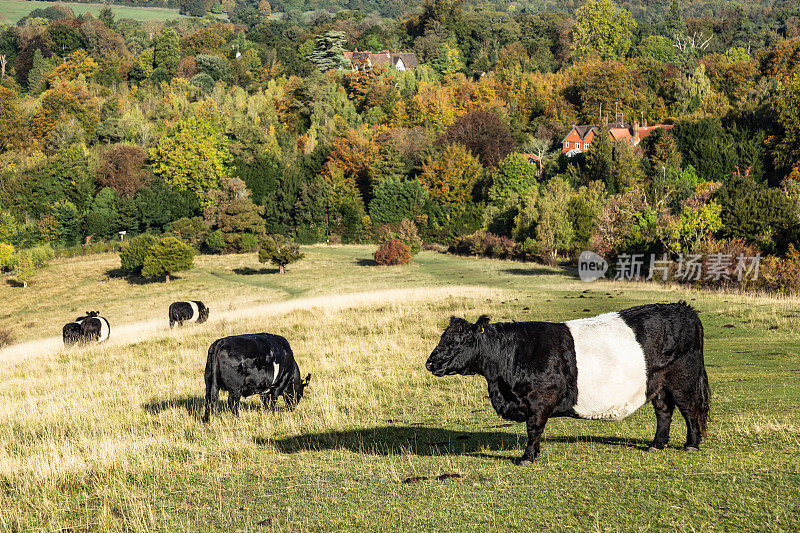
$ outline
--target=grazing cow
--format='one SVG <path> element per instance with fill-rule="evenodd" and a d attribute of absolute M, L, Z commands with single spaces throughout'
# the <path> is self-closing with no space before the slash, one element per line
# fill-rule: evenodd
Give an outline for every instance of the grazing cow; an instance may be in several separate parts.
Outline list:
<path fill-rule="evenodd" d="M 93 341 L 98 343 L 103 342 L 109 338 L 110 334 L 110 326 L 107 320 L 99 315 L 97 311 L 87 312 L 87 316 L 77 319 L 76 322 L 80 323 L 82 339 L 85 342 Z"/>
<path fill-rule="evenodd" d="M 184 322 L 193 322 L 202 323 L 207 320 L 209 313 L 209 309 L 200 301 L 185 301 L 181 302 L 175 302 L 170 305 L 168 314 L 169 314 L 170 327 L 173 327 L 176 322 L 181 327 Z"/>
<path fill-rule="evenodd" d="M 563 323 L 531 322 L 490 324 L 488 317 L 482 316 L 475 325 L 454 316 L 426 363 L 427 369 L 437 376 L 481 374 L 486 378 L 491 403 L 499 415 L 508 420 L 527 423 L 528 444 L 517 464 L 529 464 L 538 456 L 540 438 L 549 417 L 567 416 L 587 419 L 618 420 L 627 417 L 648 401 L 653 401 L 657 420 L 656 435 L 648 451 L 662 449 L 667 445 L 673 409 L 677 406 L 687 423 L 686 451 L 698 451 L 701 436 L 705 435 L 709 403 L 709 387 L 703 359 L 703 326 L 695 311 L 684 302 L 674 304 L 652 304 Z"/>
<path fill-rule="evenodd" d="M 293 409 L 303 396 L 304 390 L 311 378 L 310 373 L 305 379 L 301 379 L 301 375 L 288 342 L 284 337 L 265 333 L 229 336 L 219 339 L 210 346 L 205 371 L 206 394 L 203 421 L 208 422 L 211 414 L 216 408 L 219 390 L 228 390 L 228 404 L 234 415 L 238 417 L 238 407 L 240 398 L 260 394 L 265 408 L 269 407 L 274 411 L 278 397 L 283 396 L 289 410 Z"/>

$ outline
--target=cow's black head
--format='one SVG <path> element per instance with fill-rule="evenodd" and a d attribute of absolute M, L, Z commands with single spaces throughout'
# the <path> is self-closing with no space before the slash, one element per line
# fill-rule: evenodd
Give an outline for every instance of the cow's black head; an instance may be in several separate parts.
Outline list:
<path fill-rule="evenodd" d="M 287 405 L 290 410 L 294 409 L 294 408 L 303 396 L 305 388 L 308 386 L 311 378 L 311 374 L 307 374 L 306 378 L 301 379 L 300 376 L 299 371 L 296 371 L 295 378 L 293 386 L 290 390 L 289 396 L 286 395 Z"/>
<path fill-rule="evenodd" d="M 426 363 L 426 368 L 437 376 L 451 375 L 456 374 L 467 375 L 479 373 L 480 352 L 479 348 L 480 336 L 485 334 L 485 328 L 489 321 L 489 317 L 481 316 L 477 322 L 473 324 L 461 318 L 451 317 L 450 323 L 443 333 L 439 343 L 429 357 Z"/>
<path fill-rule="evenodd" d="M 209 315 L 209 308 L 205 306 L 203 306 L 201 310 L 200 308 L 198 322 L 205 322 L 207 319 Z"/>

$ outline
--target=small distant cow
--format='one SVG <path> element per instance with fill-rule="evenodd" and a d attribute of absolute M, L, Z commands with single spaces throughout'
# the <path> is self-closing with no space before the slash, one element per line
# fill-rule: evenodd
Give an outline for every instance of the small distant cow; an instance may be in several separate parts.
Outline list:
<path fill-rule="evenodd" d="M 228 407 L 237 418 L 240 398 L 260 394 L 264 407 L 274 411 L 278 397 L 283 396 L 289 410 L 293 410 L 302 397 L 311 375 L 302 380 L 299 369 L 287 340 L 281 336 L 265 333 L 257 333 L 231 336 L 219 339 L 210 346 L 204 375 L 206 387 L 205 410 L 202 421 L 208 422 L 212 413 L 216 410 L 219 390 L 228 390 Z"/>
<path fill-rule="evenodd" d="M 531 322 L 491 324 L 488 317 L 483 316 L 474 324 L 454 316 L 425 365 L 435 376 L 480 374 L 487 379 L 490 401 L 498 414 L 507 420 L 527 423 L 528 444 L 517 464 L 529 464 L 539 455 L 540 439 L 548 418 L 565 416 L 588 419 L 619 420 L 627 417 L 648 401 L 652 401 L 656 411 L 657 427 L 655 437 L 648 451 L 662 449 L 667 445 L 673 409 L 677 406 L 687 423 L 687 439 L 683 450 L 698 451 L 701 437 L 705 435 L 709 403 L 709 387 L 703 357 L 703 326 L 695 311 L 683 302 L 675 304 L 652 304 L 563 323 Z"/>
<path fill-rule="evenodd" d="M 75 344 L 93 341 L 98 343 L 103 342 L 109 338 L 110 334 L 110 326 L 108 322 L 105 318 L 100 316 L 98 311 L 88 311 L 86 315 L 82 317 L 78 317 L 75 321 L 67 324 L 62 329 L 62 335 L 65 346 L 70 346 Z"/>
<path fill-rule="evenodd" d="M 185 322 L 193 322 L 202 323 L 207 320 L 209 313 L 209 309 L 200 301 L 185 301 L 181 302 L 175 302 L 170 305 L 168 313 L 171 328 L 177 323 L 180 327 Z"/>

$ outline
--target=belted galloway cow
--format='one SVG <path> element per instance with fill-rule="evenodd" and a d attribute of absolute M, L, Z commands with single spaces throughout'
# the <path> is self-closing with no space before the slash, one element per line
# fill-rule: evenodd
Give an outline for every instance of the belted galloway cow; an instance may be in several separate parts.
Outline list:
<path fill-rule="evenodd" d="M 175 302 L 171 304 L 168 311 L 170 326 L 171 328 L 177 323 L 180 327 L 185 322 L 192 322 L 203 323 L 208 319 L 209 313 L 209 308 L 204 305 L 202 301 L 185 301 L 181 302 Z"/>
<path fill-rule="evenodd" d="M 203 421 L 208 422 L 212 413 L 216 410 L 219 390 L 228 390 L 228 406 L 233 414 L 238 417 L 240 398 L 260 394 L 264 407 L 274 410 L 278 397 L 284 397 L 288 410 L 293 410 L 302 397 L 311 377 L 310 373 L 303 380 L 287 339 L 280 336 L 266 333 L 257 333 L 231 336 L 216 340 L 209 348 L 204 377 L 206 386 L 205 409 Z"/>
<path fill-rule="evenodd" d="M 705 435 L 709 404 L 709 387 L 703 357 L 703 326 L 695 311 L 684 302 L 672 304 L 652 304 L 563 323 L 533 322 L 493 323 L 484 315 L 474 324 L 454 316 L 425 365 L 435 376 L 480 374 L 487 379 L 490 402 L 497 413 L 505 419 L 527 423 L 528 444 L 517 464 L 529 464 L 539 455 L 540 441 L 547 420 L 552 417 L 570 417 L 604 420 L 621 420 L 650 400 L 654 405 L 657 423 L 656 433 L 649 450 L 663 449 L 667 445 L 673 411 L 676 406 L 686 421 L 687 437 L 684 450 L 697 452 L 701 438 Z"/>

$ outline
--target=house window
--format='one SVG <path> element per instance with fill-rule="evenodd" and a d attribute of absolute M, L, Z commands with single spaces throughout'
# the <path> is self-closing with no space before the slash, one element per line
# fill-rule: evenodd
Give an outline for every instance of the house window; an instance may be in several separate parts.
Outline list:
<path fill-rule="evenodd" d="M 565 149 L 568 150 L 569 150 L 569 142 L 567 142 L 569 141 L 565 142 Z"/>
<path fill-rule="evenodd" d="M 581 149 L 580 148 L 580 144 L 579 142 L 575 142 L 574 144 L 574 148 L 577 150 Z"/>
<path fill-rule="evenodd" d="M 588 150 L 589 144 L 590 143 L 584 143 L 583 148 L 584 150 Z"/>

